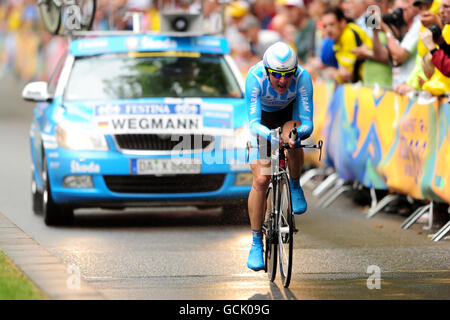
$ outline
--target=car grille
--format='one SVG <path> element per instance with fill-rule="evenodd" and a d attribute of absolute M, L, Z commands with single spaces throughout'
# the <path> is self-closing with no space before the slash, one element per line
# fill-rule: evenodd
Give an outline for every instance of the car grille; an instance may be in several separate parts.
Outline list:
<path fill-rule="evenodd" d="M 225 174 L 183 174 L 181 175 L 165 176 L 143 175 L 105 175 L 104 178 L 105 183 L 108 189 L 114 192 L 123 193 L 184 193 L 211 192 L 220 189 L 225 181 Z"/>
<path fill-rule="evenodd" d="M 172 135 L 144 134 L 118 134 L 114 136 L 118 147 L 123 150 L 152 151 L 170 151 L 176 148 L 181 150 L 204 150 L 211 144 L 214 142 L 214 137 L 210 135 L 195 134 L 175 136 L 179 139 L 172 141 Z"/>

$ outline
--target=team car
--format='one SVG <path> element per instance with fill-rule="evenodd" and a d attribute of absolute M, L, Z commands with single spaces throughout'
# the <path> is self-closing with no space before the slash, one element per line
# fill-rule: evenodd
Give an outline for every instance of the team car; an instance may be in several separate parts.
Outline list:
<path fill-rule="evenodd" d="M 246 144 L 249 134 L 243 90 L 244 79 L 229 54 L 230 49 L 225 38 L 211 35 L 184 36 L 125 33 L 75 38 L 71 41 L 48 82 L 32 82 L 25 86 L 22 94 L 24 99 L 37 102 L 30 131 L 32 166 L 31 188 L 34 212 L 43 214 L 45 223 L 49 225 L 65 224 L 73 220 L 74 209 L 95 207 L 104 208 L 117 208 L 176 205 L 223 206 L 225 216 L 246 215 L 244 208 L 251 184 L 251 176 L 246 158 Z"/>

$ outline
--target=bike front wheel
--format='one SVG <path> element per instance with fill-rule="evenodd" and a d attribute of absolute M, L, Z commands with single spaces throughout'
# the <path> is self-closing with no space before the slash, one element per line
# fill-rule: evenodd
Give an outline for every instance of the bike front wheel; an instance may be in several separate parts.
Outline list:
<path fill-rule="evenodd" d="M 81 13 L 80 22 L 81 30 L 91 30 L 92 28 L 95 16 L 96 8 L 96 0 L 75 0 L 76 4 L 80 9 Z"/>
<path fill-rule="evenodd" d="M 294 224 L 294 219 L 292 207 L 290 186 L 288 178 L 286 174 L 281 177 L 280 186 L 280 213 L 278 216 L 278 246 L 280 270 L 281 279 L 285 288 L 289 286 L 291 278 L 293 257 L 293 236 L 295 227 Z"/>
<path fill-rule="evenodd" d="M 265 237 L 265 253 L 264 257 L 265 266 L 265 270 L 267 273 L 270 281 L 273 282 L 276 276 L 277 258 L 276 230 L 276 222 L 274 212 L 274 194 L 272 184 L 270 184 L 266 194 L 266 208 L 265 219 L 263 225 L 263 230 Z"/>
<path fill-rule="evenodd" d="M 38 1 L 39 9 L 41 17 L 44 23 L 45 28 L 51 33 L 56 35 L 59 31 L 61 23 L 61 6 L 57 4 L 54 0 L 42 0 Z"/>

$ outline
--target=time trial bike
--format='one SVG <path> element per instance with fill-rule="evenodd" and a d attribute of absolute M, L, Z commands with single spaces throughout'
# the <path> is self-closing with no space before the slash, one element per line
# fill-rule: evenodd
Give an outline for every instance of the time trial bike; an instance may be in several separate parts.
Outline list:
<path fill-rule="evenodd" d="M 264 252 L 265 270 L 271 282 L 275 281 L 277 268 L 277 256 L 279 260 L 279 269 L 282 282 L 285 289 L 289 286 L 291 278 L 293 261 L 293 240 L 294 234 L 298 232 L 296 226 L 292 208 L 290 180 L 287 170 L 287 159 L 285 151 L 291 149 L 288 143 L 284 143 L 277 145 L 277 143 L 271 143 L 271 181 L 266 193 L 266 204 L 265 217 L 262 229 L 264 237 Z M 314 148 L 320 150 L 319 160 L 321 160 L 323 140 L 319 140 L 318 144 L 301 144 L 294 148 Z M 281 133 L 281 128 L 271 130 L 271 136 L 280 139 Z M 297 131 L 294 123 L 294 127 L 289 135 L 294 141 L 297 137 Z M 258 148 L 248 144 L 248 148 Z"/>

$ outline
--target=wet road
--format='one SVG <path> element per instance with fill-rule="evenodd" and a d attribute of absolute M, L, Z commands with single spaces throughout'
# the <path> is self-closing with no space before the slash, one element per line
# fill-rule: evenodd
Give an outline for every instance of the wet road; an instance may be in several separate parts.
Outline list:
<path fill-rule="evenodd" d="M 74 227 L 46 227 L 41 217 L 32 214 L 30 196 L 30 158 L 28 134 L 33 104 L 23 103 L 16 97 L 22 87 L 2 85 L 2 97 L 0 116 L 0 211 L 47 249 L 67 264 L 78 266 L 84 279 L 108 298 L 113 299 L 409 299 L 450 299 L 450 241 L 431 242 L 428 235 L 434 231 L 424 231 L 419 223 L 408 230 L 399 229 L 404 217 L 381 213 L 370 219 L 347 198 L 340 198 L 329 209 L 319 209 L 314 206 L 315 200 L 307 189 L 310 208 L 308 214 L 295 218 L 300 231 L 294 240 L 294 275 L 289 289 L 283 289 L 278 277 L 274 284 L 269 283 L 265 273 L 247 270 L 246 263 L 251 238 L 248 226 L 225 226 L 220 224 L 217 210 L 199 212 L 190 207 L 180 211 L 169 208 L 162 209 L 101 212 L 86 210 L 76 212 Z M 369 267 L 380 271 L 380 289 L 369 289 L 374 274 L 367 272 Z"/>

